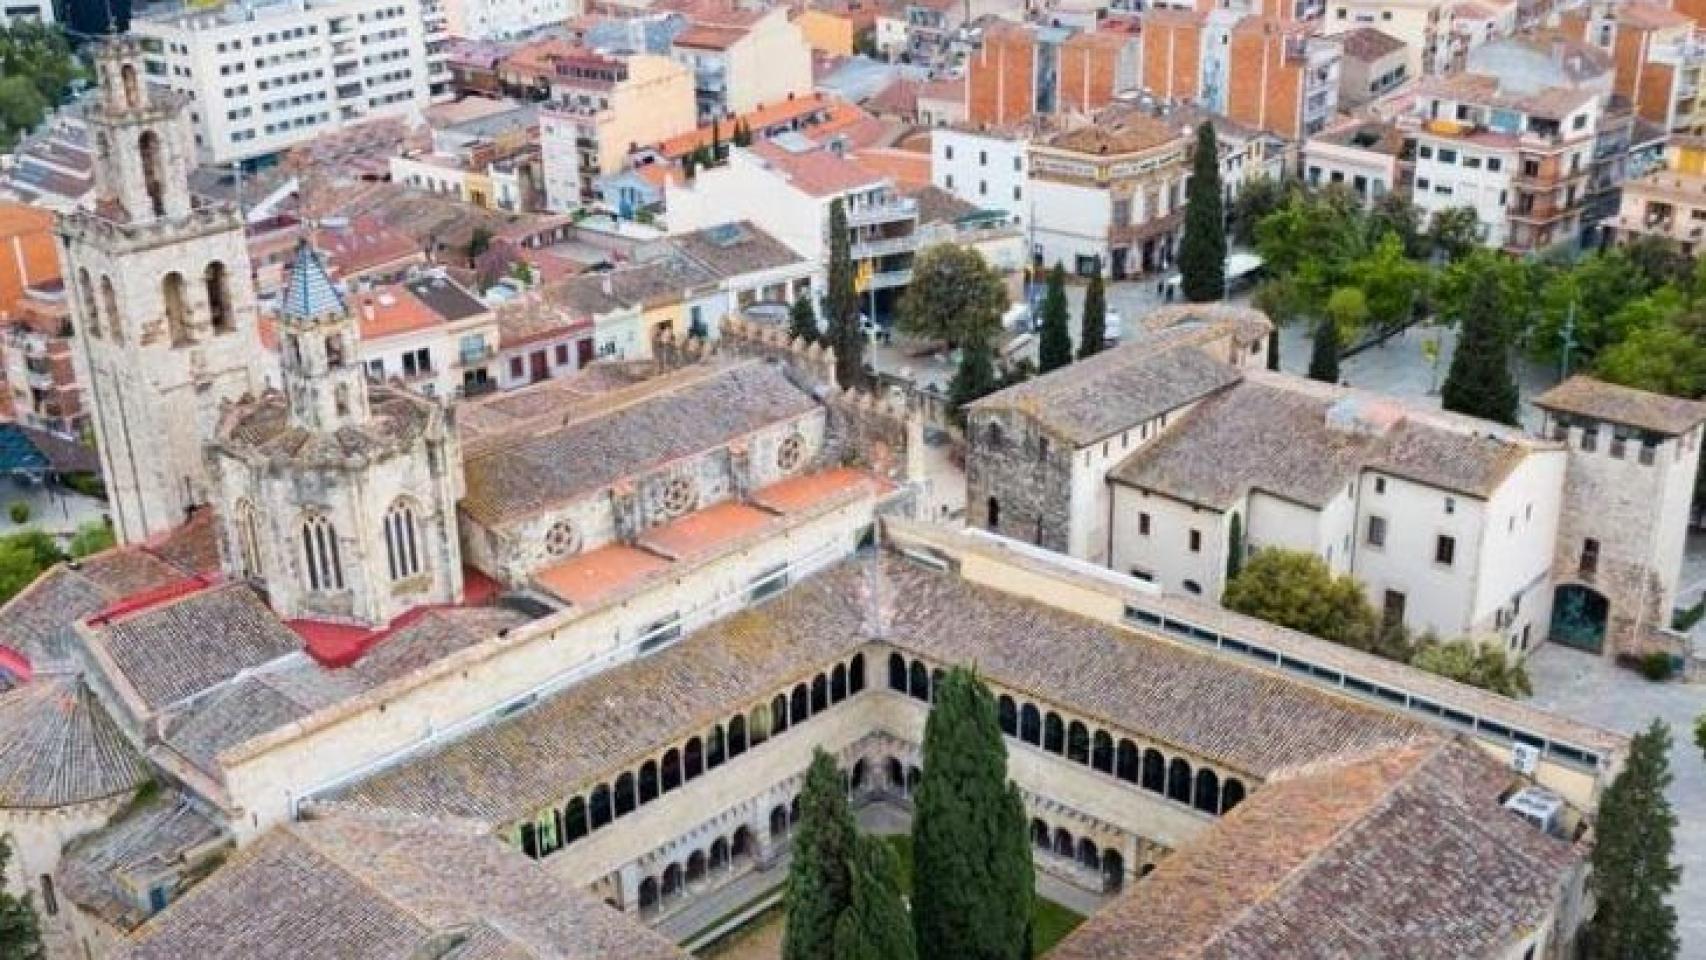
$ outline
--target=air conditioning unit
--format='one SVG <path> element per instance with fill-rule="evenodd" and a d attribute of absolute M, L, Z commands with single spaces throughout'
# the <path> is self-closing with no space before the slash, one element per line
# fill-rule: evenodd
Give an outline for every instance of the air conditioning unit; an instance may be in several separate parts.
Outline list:
<path fill-rule="evenodd" d="M 1512 749 L 1512 768 L 1517 772 L 1526 776 L 1532 776 L 1537 768 L 1540 757 L 1540 752 L 1538 748 L 1528 744 L 1516 743 Z"/>
<path fill-rule="evenodd" d="M 1562 836 L 1563 801 L 1551 792 L 1538 787 L 1527 787 L 1520 790 L 1505 801 L 1504 806 L 1550 836 Z"/>

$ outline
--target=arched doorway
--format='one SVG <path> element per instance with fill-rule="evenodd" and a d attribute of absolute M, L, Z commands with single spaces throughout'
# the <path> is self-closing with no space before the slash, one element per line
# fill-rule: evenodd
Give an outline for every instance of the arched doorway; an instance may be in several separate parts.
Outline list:
<path fill-rule="evenodd" d="M 1550 628 L 1550 639 L 1565 645 L 1598 654 L 1602 653 L 1609 614 L 1609 602 L 1605 596 L 1592 588 L 1581 584 L 1563 584 L 1556 588 Z"/>
<path fill-rule="evenodd" d="M 1106 893 L 1115 893 L 1122 889 L 1125 877 L 1122 856 L 1117 850 L 1108 849 L 1104 851 L 1102 860 L 1103 888 Z"/>
<path fill-rule="evenodd" d="M 656 909 L 659 899 L 658 884 L 654 878 L 648 877 L 639 882 L 639 907 L 642 913 L 649 912 Z"/>

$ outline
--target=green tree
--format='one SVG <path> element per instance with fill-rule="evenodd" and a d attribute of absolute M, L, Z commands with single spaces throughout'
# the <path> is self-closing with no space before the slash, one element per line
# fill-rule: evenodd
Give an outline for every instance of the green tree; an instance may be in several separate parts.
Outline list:
<path fill-rule="evenodd" d="M 1347 276 L 1365 298 L 1368 317 L 1381 332 L 1399 328 L 1411 319 L 1417 303 L 1424 299 L 1430 273 L 1425 266 L 1409 258 L 1397 233 L 1387 233 L 1367 255 L 1348 265 Z"/>
<path fill-rule="evenodd" d="M 1330 316 L 1324 316 L 1315 326 L 1307 375 L 1311 379 L 1327 383 L 1338 383 L 1340 375 L 1339 360 L 1340 347 L 1339 338 L 1339 324 Z"/>
<path fill-rule="evenodd" d="M 1078 359 L 1087 358 L 1105 349 L 1108 334 L 1106 297 L 1103 280 L 1099 268 L 1090 280 L 1085 294 L 1080 323 L 1080 341 L 1078 352 Z"/>
<path fill-rule="evenodd" d="M 1545 268 L 1483 249 L 1475 249 L 1451 264 L 1436 278 L 1430 299 L 1438 316 L 1448 323 L 1458 324 L 1469 310 L 1472 297 L 1478 293 L 1487 293 L 1489 287 L 1496 301 L 1498 312 L 1506 319 L 1501 328 L 1508 344 L 1513 343 L 1527 331 L 1539 290 L 1545 283 Z"/>
<path fill-rule="evenodd" d="M 1245 547 L 1240 514 L 1233 513 L 1229 522 L 1227 543 L 1226 570 L 1226 579 L 1229 581 L 1237 577 L 1242 568 L 1244 551 Z"/>
<path fill-rule="evenodd" d="M 1508 656 L 1496 637 L 1489 642 L 1462 639 L 1423 645 L 1410 660 L 1411 665 L 1435 674 L 1510 697 L 1526 697 L 1532 694 L 1532 687 L 1525 666 Z"/>
<path fill-rule="evenodd" d="M 1370 242 L 1377 247 L 1388 238 L 1397 240 L 1402 256 L 1419 260 L 1428 254 L 1429 242 L 1422 229 L 1420 209 L 1399 193 L 1388 192 L 1373 202 L 1367 217 Z"/>
<path fill-rule="evenodd" d="M 1252 246 L 1256 243 L 1256 231 L 1258 223 L 1265 217 L 1285 205 L 1296 187 L 1293 183 L 1266 177 L 1261 177 L 1242 183 L 1233 201 L 1230 217 L 1233 238 L 1239 245 Z"/>
<path fill-rule="evenodd" d="M 0 147 L 10 148 L 26 133 L 41 121 L 50 106 L 27 76 L 8 76 L 0 79 Z"/>
<path fill-rule="evenodd" d="M 1433 213 L 1427 234 L 1427 238 L 1433 250 L 1451 261 L 1456 261 L 1479 247 L 1480 229 L 1478 215 L 1472 206 L 1457 206 Z"/>
<path fill-rule="evenodd" d="M 1530 348 L 1534 354 L 1552 360 L 1560 356 L 1568 324 L 1573 364 L 1590 365 L 1602 351 L 1626 338 L 1642 317 L 1625 309 L 1654 292 L 1659 286 L 1633 264 L 1623 251 L 1616 249 L 1588 254 L 1566 270 L 1550 271 L 1538 286 Z"/>
<path fill-rule="evenodd" d="M 800 793 L 800 823 L 794 839 L 785 897 L 786 921 L 781 954 L 783 960 L 819 960 L 833 956 L 837 924 L 852 901 L 849 865 L 857 835 L 840 774 L 833 759 L 820 748 L 815 750 Z"/>
<path fill-rule="evenodd" d="M 1595 899 L 1595 911 L 1583 935 L 1583 957 L 1587 960 L 1668 960 L 1677 956 L 1676 911 L 1667 899 L 1679 881 L 1681 872 L 1672 860 L 1676 818 L 1664 793 L 1673 779 L 1669 767 L 1670 733 L 1664 722 L 1655 720 L 1650 728 L 1632 739 L 1627 763 L 1602 796 L 1596 824 L 1596 842 L 1592 851 L 1589 887 Z"/>
<path fill-rule="evenodd" d="M 1227 608 L 1357 649 L 1373 650 L 1379 633 L 1378 618 L 1357 581 L 1348 575 L 1336 576 L 1321 558 L 1310 552 L 1265 548 L 1253 553 L 1237 576 L 1227 583 L 1221 601 Z"/>
<path fill-rule="evenodd" d="M 1681 251 L 1675 243 L 1657 236 L 1643 236 L 1633 239 L 1621 248 L 1630 266 L 1643 276 L 1651 286 L 1673 285 L 1680 288 L 1688 286 L 1691 281 L 1696 265 L 1693 259 Z"/>
<path fill-rule="evenodd" d="M 1057 262 L 1050 272 L 1040 312 L 1041 316 L 1039 329 L 1038 364 L 1040 372 L 1046 373 L 1067 365 L 1072 361 L 1072 345 L 1069 327 L 1069 316 L 1063 266 Z"/>
<path fill-rule="evenodd" d="M 1706 344 L 1667 320 L 1637 329 L 1621 342 L 1603 351 L 1595 363 L 1595 375 L 1604 380 L 1649 391 L 1687 398 L 1697 398 L 1706 393 Z"/>
<path fill-rule="evenodd" d="M 949 385 L 949 404 L 956 418 L 963 417 L 963 407 L 993 392 L 1001 386 L 997 379 L 994 360 L 994 349 L 987 340 L 977 340 L 961 345 L 959 362 Z"/>
<path fill-rule="evenodd" d="M 1034 879 L 1026 814 L 1016 786 L 1007 779 L 1006 750 L 991 692 L 969 669 L 955 666 L 943 677 L 927 721 L 924 738 L 924 774 L 916 797 L 913 831 L 916 886 L 912 914 L 917 950 L 922 957 L 962 960 L 1018 960 L 1029 955 L 1029 927 L 1034 898 Z"/>
<path fill-rule="evenodd" d="M 790 310 L 789 336 L 793 339 L 802 339 L 809 343 L 817 340 L 819 336 L 816 314 L 808 291 L 801 294 L 795 301 Z"/>
<path fill-rule="evenodd" d="M 737 120 L 733 136 L 733 141 L 736 146 L 743 147 L 748 147 L 752 144 L 753 139 L 750 127 L 745 121 Z"/>
<path fill-rule="evenodd" d="M 851 901 L 836 925 L 834 960 L 917 960 L 911 922 L 903 896 L 900 862 L 891 846 L 880 838 L 861 836 L 856 838 L 850 867 Z"/>
<path fill-rule="evenodd" d="M 493 236 L 490 230 L 482 226 L 476 226 L 471 233 L 467 245 L 466 254 L 470 261 L 474 261 L 487 251 L 491 244 Z"/>
<path fill-rule="evenodd" d="M 860 328 L 860 313 L 853 266 L 850 254 L 850 239 L 844 200 L 838 197 L 831 205 L 829 218 L 830 248 L 826 305 L 827 321 L 827 342 L 835 351 L 837 381 L 842 388 L 862 388 L 866 382 L 864 363 L 864 335 Z"/>
<path fill-rule="evenodd" d="M 1359 287 L 1346 286 L 1335 289 L 1326 302 L 1324 313 L 1335 327 L 1336 339 L 1339 344 L 1351 341 L 1365 329 L 1370 313 L 1367 297 Z"/>
<path fill-rule="evenodd" d="M 7 870 L 12 854 L 12 849 L 9 836 L 0 836 L 0 956 L 12 960 L 45 960 L 45 951 L 40 934 L 39 921 L 28 894 L 22 897 L 15 896 L 7 891 L 6 878 Z"/>
<path fill-rule="evenodd" d="M 1227 247 L 1217 140 L 1213 125 L 1205 121 L 1198 128 L 1191 178 L 1188 183 L 1184 231 L 1179 254 L 1182 293 L 1186 300 L 1192 302 L 1209 302 L 1221 299 L 1225 296 L 1225 265 Z"/>
<path fill-rule="evenodd" d="M 1447 410 L 1511 425 L 1518 424 L 1518 389 L 1510 371 L 1507 344 L 1503 327 L 1505 320 L 1500 311 L 1500 290 L 1490 282 L 1472 290 L 1465 312 L 1459 320 L 1459 338 L 1441 393 L 1443 406 Z"/>
<path fill-rule="evenodd" d="M 913 278 L 899 302 L 897 322 L 902 331 L 920 338 L 942 340 L 955 346 L 976 339 L 987 339 L 997 334 L 1008 300 L 1001 276 L 975 249 L 955 244 L 937 244 L 916 255 L 913 266 Z"/>
<path fill-rule="evenodd" d="M 69 542 L 69 552 L 72 557 L 80 558 L 104 551 L 114 546 L 116 541 L 114 531 L 108 522 L 101 520 L 92 520 L 79 526 Z"/>

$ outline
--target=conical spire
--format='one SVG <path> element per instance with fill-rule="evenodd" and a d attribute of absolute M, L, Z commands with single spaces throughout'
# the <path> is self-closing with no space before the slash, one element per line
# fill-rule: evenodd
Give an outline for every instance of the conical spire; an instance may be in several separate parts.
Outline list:
<path fill-rule="evenodd" d="M 319 252 L 304 238 L 299 243 L 284 293 L 280 314 L 284 320 L 300 323 L 310 323 L 329 315 L 342 316 L 347 309 L 342 295 L 328 273 Z"/>

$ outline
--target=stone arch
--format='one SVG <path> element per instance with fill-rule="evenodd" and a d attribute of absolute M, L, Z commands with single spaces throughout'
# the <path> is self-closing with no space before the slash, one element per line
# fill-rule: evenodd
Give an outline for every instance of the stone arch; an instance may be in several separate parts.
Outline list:
<path fill-rule="evenodd" d="M 929 702 L 933 704 L 936 700 L 943 685 L 945 677 L 945 671 L 939 668 L 931 670 L 930 681 Z"/>
<path fill-rule="evenodd" d="M 1218 776 L 1212 769 L 1200 768 L 1196 775 L 1194 794 L 1194 805 L 1197 809 L 1210 814 L 1218 814 L 1220 810 L 1220 785 Z"/>
<path fill-rule="evenodd" d="M 753 841 L 751 828 L 743 824 L 735 830 L 732 836 L 730 844 L 730 852 L 731 862 L 737 861 L 751 854 Z"/>
<path fill-rule="evenodd" d="M 1003 694 L 997 700 L 999 725 L 1004 735 L 1011 737 L 1017 736 L 1018 730 L 1018 713 L 1016 704 L 1012 697 Z"/>
<path fill-rule="evenodd" d="M 166 274 L 161 280 L 161 295 L 165 320 L 170 341 L 173 346 L 182 346 L 191 342 L 190 327 L 190 315 L 185 281 L 181 273 L 174 271 Z"/>
<path fill-rule="evenodd" d="M 721 724 L 714 725 L 706 736 L 705 749 L 705 769 L 708 771 L 719 766 L 724 762 L 726 749 L 724 729 Z"/>
<path fill-rule="evenodd" d="M 899 759 L 891 756 L 885 762 L 887 776 L 890 786 L 898 790 L 905 790 L 905 771 L 903 765 Z"/>
<path fill-rule="evenodd" d="M 589 802 L 589 831 L 595 831 L 609 824 L 613 820 L 610 790 L 608 785 L 600 783 L 591 791 Z"/>
<path fill-rule="evenodd" d="M 138 137 L 137 148 L 145 190 L 149 200 L 153 217 L 163 217 L 166 213 L 164 189 L 162 146 L 157 132 L 150 129 L 142 132 Z"/>
<path fill-rule="evenodd" d="M 96 339 L 101 339 L 101 321 L 95 288 L 86 268 L 80 268 L 77 275 L 77 282 L 79 302 L 83 316 L 83 329 L 90 336 Z"/>
<path fill-rule="evenodd" d="M 1076 842 L 1072 834 L 1064 828 L 1056 828 L 1054 836 L 1053 853 L 1060 857 L 1073 858 L 1076 850 Z"/>
<path fill-rule="evenodd" d="M 1192 798 L 1192 787 L 1193 779 L 1191 765 L 1185 759 L 1174 757 L 1168 765 L 1168 774 L 1167 795 L 1169 799 L 1183 803 L 1190 803 Z"/>
<path fill-rule="evenodd" d="M 907 790 L 908 794 L 912 794 L 917 790 L 922 778 L 922 769 L 916 765 L 909 765 L 907 768 Z"/>
<path fill-rule="evenodd" d="M 125 106 L 131 109 L 141 108 L 141 89 L 137 72 L 133 64 L 125 63 L 120 68 L 121 87 Z"/>
<path fill-rule="evenodd" d="M 1101 852 L 1097 845 L 1089 837 L 1084 837 L 1079 840 L 1077 855 L 1077 862 L 1087 869 L 1099 871 L 1101 866 Z"/>
<path fill-rule="evenodd" d="M 1230 811 L 1243 801 L 1246 795 L 1246 788 L 1239 779 L 1230 777 L 1225 780 L 1222 790 L 1220 812 L 1224 814 Z"/>
<path fill-rule="evenodd" d="M 701 850 L 696 850 L 688 857 L 685 874 L 685 880 L 688 885 L 694 885 L 703 881 L 707 871 L 707 857 L 705 852 Z"/>
<path fill-rule="evenodd" d="M 1106 731 L 1098 728 L 1093 735 L 1090 762 L 1091 766 L 1097 771 L 1110 775 L 1114 774 L 1115 751 L 1113 737 Z"/>
<path fill-rule="evenodd" d="M 704 773 L 704 751 L 703 742 L 700 737 L 696 736 L 689 739 L 683 749 L 683 782 L 692 781 Z"/>
<path fill-rule="evenodd" d="M 862 692 L 865 688 L 866 680 L 866 661 L 863 653 L 857 653 L 851 659 L 848 671 L 848 687 L 850 695 L 855 695 Z"/>
<path fill-rule="evenodd" d="M 388 508 L 382 521 L 389 575 L 393 582 L 409 579 L 420 575 L 424 570 L 422 538 L 419 532 L 419 507 L 411 497 L 402 496 L 395 499 Z"/>
<path fill-rule="evenodd" d="M 1023 742 L 1033 745 L 1041 745 L 1041 716 L 1036 706 L 1027 702 L 1022 706 L 1020 714 L 1020 738 Z"/>
<path fill-rule="evenodd" d="M 778 694 L 771 700 L 771 731 L 773 735 L 779 735 L 787 730 L 789 723 L 789 702 L 786 694 Z"/>
<path fill-rule="evenodd" d="M 1063 720 L 1059 714 L 1051 710 L 1044 717 L 1043 747 L 1046 751 L 1058 754 L 1064 754 L 1065 742 L 1065 729 Z"/>
<path fill-rule="evenodd" d="M 1051 831 L 1047 823 L 1039 818 L 1031 818 L 1031 833 L 1033 846 L 1046 851 L 1051 849 Z"/>
<path fill-rule="evenodd" d="M 1088 729 L 1082 722 L 1074 720 L 1068 725 L 1066 744 L 1066 755 L 1069 760 L 1082 764 L 1088 765 L 1090 761 L 1090 739 Z"/>
<path fill-rule="evenodd" d="M 795 686 L 791 694 L 789 721 L 791 725 L 797 725 L 810 718 L 811 712 L 811 695 L 806 684 L 802 682 Z"/>
<path fill-rule="evenodd" d="M 640 881 L 638 893 L 639 908 L 642 913 L 653 911 L 657 908 L 660 899 L 658 881 L 652 877 L 646 877 Z"/>
<path fill-rule="evenodd" d="M 631 812 L 637 807 L 634 775 L 630 772 L 624 772 L 618 776 L 614 782 L 613 798 L 614 817 L 619 818 Z"/>
<path fill-rule="evenodd" d="M 664 753 L 660 765 L 661 792 L 666 794 L 680 786 L 682 782 L 680 750 L 672 747 Z"/>
<path fill-rule="evenodd" d="M 658 767 L 656 761 L 648 759 L 641 766 L 639 771 L 638 800 L 640 805 L 653 801 L 660 795 Z"/>
<path fill-rule="evenodd" d="M 847 696 L 847 670 L 845 665 L 837 664 L 830 675 L 829 692 L 829 701 L 832 705 L 841 703 Z"/>
<path fill-rule="evenodd" d="M 829 679 L 824 673 L 819 673 L 814 677 L 810 689 L 810 714 L 815 715 L 829 708 L 830 703 Z"/>
<path fill-rule="evenodd" d="M 101 292 L 102 306 L 107 322 L 106 327 L 115 343 L 121 344 L 125 342 L 124 322 L 119 307 L 115 289 L 110 276 L 103 275 L 101 279 Z"/>
<path fill-rule="evenodd" d="M 727 727 L 727 753 L 731 759 L 741 755 L 747 750 L 747 723 L 744 714 L 737 714 L 729 720 Z"/>
<path fill-rule="evenodd" d="M 211 328 L 217 335 L 235 331 L 235 322 L 228 271 L 223 262 L 216 260 L 209 263 L 204 271 L 203 280 L 208 307 Z"/>
<path fill-rule="evenodd" d="M 726 868 L 730 864 L 729 847 L 729 841 L 719 836 L 711 845 L 709 849 L 709 869 L 714 871 Z"/>
<path fill-rule="evenodd" d="M 772 705 L 761 704 L 751 709 L 749 714 L 748 727 L 748 748 L 755 748 L 768 740 L 772 723 Z"/>
<path fill-rule="evenodd" d="M 922 662 L 916 660 L 911 662 L 909 669 L 909 677 L 908 692 L 915 699 L 926 702 L 930 701 L 930 686 L 928 670 Z"/>
<path fill-rule="evenodd" d="M 520 841 L 523 854 L 536 861 L 540 856 L 538 833 L 537 825 L 531 821 L 520 826 Z"/>
<path fill-rule="evenodd" d="M 853 764 L 850 774 L 850 784 L 853 791 L 859 791 L 865 787 L 868 776 L 868 764 L 864 758 L 860 758 Z"/>
<path fill-rule="evenodd" d="M 790 802 L 788 811 L 790 828 L 798 823 L 801 815 L 801 801 L 799 796 L 795 796 Z"/>
<path fill-rule="evenodd" d="M 662 898 L 668 898 L 679 894 L 682 889 L 682 867 L 678 864 L 672 863 L 664 869 L 661 887 Z"/>
<path fill-rule="evenodd" d="M 775 839 L 787 835 L 789 823 L 787 805 L 778 803 L 769 813 L 769 826 L 771 838 Z"/>
<path fill-rule="evenodd" d="M 890 690 L 904 694 L 908 692 L 908 670 L 906 660 L 898 653 L 891 653 L 888 659 L 889 681 Z"/>
<path fill-rule="evenodd" d="M 1125 881 L 1125 874 L 1122 856 L 1117 849 L 1110 847 L 1103 850 L 1102 863 L 1103 887 L 1105 893 L 1115 893 L 1122 889 Z"/>
<path fill-rule="evenodd" d="M 1118 743 L 1116 754 L 1116 777 L 1131 784 L 1138 784 L 1141 774 L 1141 753 L 1134 742 L 1128 739 L 1122 738 Z"/>
<path fill-rule="evenodd" d="M 583 837 L 589 832 L 589 828 L 586 803 L 584 799 L 578 796 L 569 800 L 564 811 L 565 835 L 565 842 L 572 842 Z"/>

